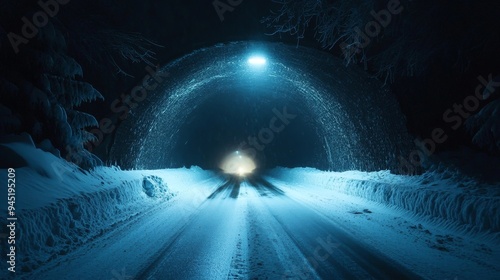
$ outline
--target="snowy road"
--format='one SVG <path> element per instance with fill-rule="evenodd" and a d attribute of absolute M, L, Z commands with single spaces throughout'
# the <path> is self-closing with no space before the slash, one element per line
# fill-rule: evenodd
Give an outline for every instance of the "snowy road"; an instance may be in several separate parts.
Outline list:
<path fill-rule="evenodd" d="M 402 234 L 401 228 L 393 228 L 394 221 L 401 222 L 406 228 L 412 220 L 402 221 L 399 213 L 380 205 L 370 204 L 366 201 L 306 186 L 299 188 L 269 177 L 248 178 L 242 181 L 232 178 L 226 179 L 216 176 L 197 183 L 190 182 L 188 190 L 185 184 L 174 189 L 178 194 L 172 199 L 152 206 L 137 214 L 95 239 L 74 251 L 53 261 L 31 275 L 29 279 L 148 279 L 152 280 L 169 279 L 421 279 L 403 265 L 424 274 L 426 269 L 440 273 L 446 279 L 471 264 L 470 260 L 461 260 L 437 250 L 422 245 L 421 234 Z M 417 252 L 432 252 L 422 258 Z M 428 279 L 433 277 L 428 273 L 423 278 Z M 430 258 L 435 251 L 439 256 Z M 400 237 L 392 239 L 393 233 Z"/>
<path fill-rule="evenodd" d="M 368 279 L 372 277 L 379 279 L 409 279 L 416 278 L 412 274 L 366 248 L 360 243 L 339 230 L 335 225 L 304 204 L 287 197 L 283 191 L 262 178 L 241 182 L 231 179 L 218 187 L 172 240 L 168 241 L 160 252 L 152 258 L 149 266 L 142 270 L 138 277 L 140 279 L 284 279 L 290 278 L 319 279 Z"/>

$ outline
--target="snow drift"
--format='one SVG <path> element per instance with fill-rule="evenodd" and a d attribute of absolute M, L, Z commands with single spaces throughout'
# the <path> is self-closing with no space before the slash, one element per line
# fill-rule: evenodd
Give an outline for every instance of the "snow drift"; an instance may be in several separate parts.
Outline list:
<path fill-rule="evenodd" d="M 144 214 L 145 210 L 166 202 L 177 194 L 171 189 L 170 184 L 186 184 L 212 177 L 212 173 L 198 168 L 169 170 L 152 175 L 147 171 L 123 171 L 115 167 L 99 167 L 88 172 L 50 153 L 36 148 L 30 141 L 0 144 L 2 151 L 8 150 L 15 156 L 4 164 L 17 164 L 16 169 L 17 186 L 16 191 L 16 215 L 18 219 L 18 230 L 16 244 L 23 244 L 18 246 L 17 258 L 19 266 L 16 271 L 29 272 L 53 260 L 59 256 L 67 254 L 82 244 L 89 242 L 110 231 L 117 226 Z M 7 209 L 7 199 L 0 201 L 1 209 Z M 6 213 L 2 211 L 1 218 L 3 224 L 6 219 Z M 5 260 L 7 252 L 2 252 L 1 260 Z M 8 173 L 1 170 L 2 178 Z M 5 245 L 1 250 L 7 250 Z"/>
<path fill-rule="evenodd" d="M 337 192 L 360 197 L 386 205 L 401 208 L 415 215 L 428 219 L 445 227 L 450 227 L 465 233 L 483 235 L 500 243 L 500 190 L 496 184 L 481 183 L 460 173 L 461 172 L 447 169 L 434 169 L 418 176 L 404 176 L 392 174 L 388 171 L 371 172 L 349 171 L 340 173 L 336 172 L 326 172 L 308 168 L 298 168 L 294 169 L 278 168 L 273 170 L 268 175 L 272 178 L 278 178 L 292 185 L 310 185 L 321 186 Z"/>

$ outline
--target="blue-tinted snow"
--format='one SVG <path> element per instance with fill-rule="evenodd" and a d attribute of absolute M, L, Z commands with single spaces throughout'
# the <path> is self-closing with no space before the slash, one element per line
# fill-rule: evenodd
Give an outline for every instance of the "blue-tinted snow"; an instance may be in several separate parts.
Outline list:
<path fill-rule="evenodd" d="M 18 254 L 21 273 L 28 273 L 33 270 L 34 275 L 93 275 L 98 278 L 110 267 L 116 267 L 116 261 L 126 264 L 131 273 L 138 273 L 141 268 L 148 265 L 136 260 L 124 259 L 115 250 L 129 250 L 125 256 L 131 254 L 145 259 L 158 249 L 155 245 L 164 235 L 171 236 L 186 223 L 203 222 L 200 234 L 210 235 L 213 223 L 229 223 L 226 219 L 240 217 L 226 226 L 227 238 L 220 237 L 222 242 L 237 232 L 248 207 L 254 207 L 257 213 L 266 213 L 268 207 L 293 222 L 294 217 L 285 217 L 288 209 L 279 207 L 293 207 L 292 200 L 299 201 L 308 207 L 310 213 L 319 213 L 334 221 L 353 236 L 389 255 L 423 276 L 448 278 L 454 274 L 485 279 L 497 272 L 494 263 L 499 255 L 498 217 L 499 194 L 496 186 L 482 183 L 453 170 L 435 168 L 420 176 L 391 175 L 388 171 L 370 172 L 351 171 L 341 172 L 326 172 L 308 168 L 277 168 L 268 173 L 268 180 L 283 190 L 287 198 L 262 201 L 262 197 L 243 192 L 237 203 L 228 202 L 214 203 L 220 213 L 213 217 L 210 212 L 202 211 L 203 215 L 208 217 L 205 222 L 190 216 L 199 209 L 222 181 L 220 177 L 196 167 L 165 170 L 142 170 L 124 171 L 114 167 L 100 167 L 86 173 L 52 154 L 35 148 L 32 144 L 19 142 L 2 145 L 10 148 L 26 161 L 28 165 L 16 169 L 18 190 L 16 198 L 19 223 L 18 241 L 21 245 Z M 113 246 L 112 258 L 103 253 L 97 258 L 91 253 L 95 245 L 104 251 L 115 242 L 106 238 L 117 234 L 126 238 Z M 145 239 L 145 228 L 134 230 L 138 222 L 151 229 Z M 226 258 L 232 254 L 231 245 L 222 252 Z M 125 239 L 136 244 L 132 249 L 125 243 Z M 60 260 L 68 260 L 68 267 L 59 265 Z M 197 256 L 206 262 L 212 251 L 207 255 Z M 272 270 L 252 272 L 271 275 Z M 285 249 L 291 244 L 281 240 Z M 481 272 L 469 269 L 481 266 Z M 236 216 L 231 215 L 234 210 L 239 212 Z M 243 183 L 242 190 L 250 187 Z M 87 270 L 79 269 L 88 266 Z"/>

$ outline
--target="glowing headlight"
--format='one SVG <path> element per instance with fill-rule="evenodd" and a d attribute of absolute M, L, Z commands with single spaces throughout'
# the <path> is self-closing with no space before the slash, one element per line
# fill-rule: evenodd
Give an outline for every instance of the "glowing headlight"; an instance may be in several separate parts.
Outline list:
<path fill-rule="evenodd" d="M 224 172 L 224 173 L 236 175 L 240 176 L 244 176 L 252 172 L 256 167 L 254 161 L 249 157 L 245 155 L 238 151 L 232 153 L 224 159 L 220 167 Z"/>

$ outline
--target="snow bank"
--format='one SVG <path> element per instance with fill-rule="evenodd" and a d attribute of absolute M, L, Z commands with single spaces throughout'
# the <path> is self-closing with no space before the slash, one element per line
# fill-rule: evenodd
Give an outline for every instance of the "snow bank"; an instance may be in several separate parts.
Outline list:
<path fill-rule="evenodd" d="M 19 255 L 23 272 L 29 271 L 59 255 L 64 255 L 79 245 L 95 238 L 111 228 L 118 223 L 122 222 L 132 215 L 139 213 L 144 205 L 144 201 L 139 199 L 141 195 L 141 181 L 119 182 L 116 187 L 61 200 L 57 203 L 38 209 L 32 209 L 19 212 L 18 216 L 20 228 L 19 241 L 23 248 Z"/>
<path fill-rule="evenodd" d="M 419 176 L 404 176 L 392 174 L 388 171 L 370 172 L 349 171 L 345 172 L 326 172 L 308 168 L 297 168 L 293 169 L 277 168 L 268 173 L 270 177 L 284 181 L 289 185 L 310 185 L 323 187 L 346 194 L 360 197 L 387 205 L 402 208 L 418 216 L 427 218 L 444 226 L 453 228 L 466 233 L 483 235 L 500 243 L 500 191 L 497 185 L 481 183 L 474 179 L 465 176 L 457 171 L 445 170 L 439 170 L 429 171 Z"/>
<path fill-rule="evenodd" d="M 117 226 L 145 213 L 147 209 L 166 202 L 177 194 L 170 186 L 175 185 L 177 189 L 194 180 L 202 180 L 212 177 L 212 173 L 198 168 L 154 171 L 123 171 L 115 167 L 102 167 L 86 172 L 58 157 L 38 149 L 30 142 L 13 142 L 0 144 L 0 148 L 7 149 L 17 157 L 16 163 L 23 163 L 16 167 L 16 212 L 18 228 L 16 244 L 19 244 L 17 255 L 18 264 L 17 271 L 29 272 L 61 255 L 65 255 L 80 245 L 93 240 Z M 0 218 L 3 224 L 6 220 L 6 211 L 1 211 Z M 2 180 L 6 182 L 6 169 L 0 169 Z M 0 201 L 1 209 L 7 209 L 7 199 Z M 6 262 L 6 253 L 2 252 L 1 261 Z M 7 227 L 2 224 L 2 230 Z"/>

